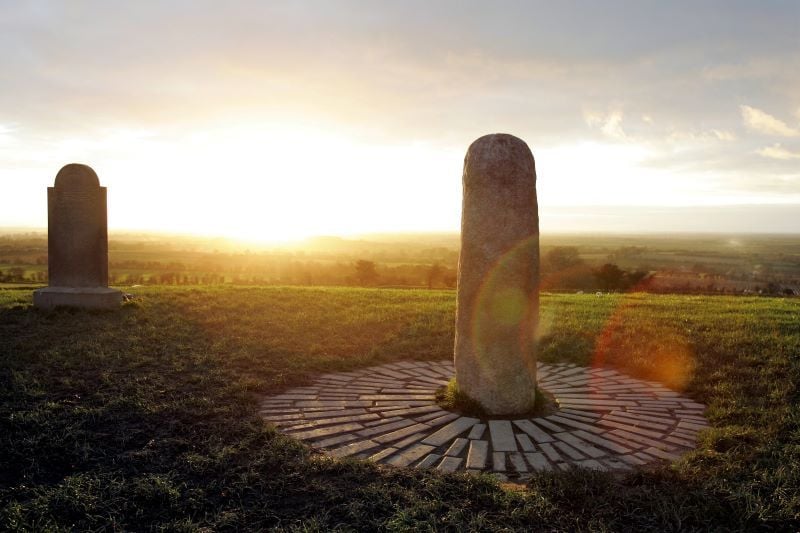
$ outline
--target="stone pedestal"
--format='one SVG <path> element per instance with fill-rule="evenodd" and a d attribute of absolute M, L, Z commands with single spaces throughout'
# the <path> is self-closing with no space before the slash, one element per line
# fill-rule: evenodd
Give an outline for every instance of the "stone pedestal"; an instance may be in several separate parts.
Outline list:
<path fill-rule="evenodd" d="M 62 168 L 56 176 L 54 187 L 48 188 L 48 263 L 49 287 L 34 292 L 34 306 L 47 309 L 59 306 L 67 306 L 91 308 L 114 308 L 122 302 L 122 293 L 108 287 L 108 252 L 106 188 L 100 186 L 96 173 L 88 165 L 70 164 Z"/>
<path fill-rule="evenodd" d="M 536 386 L 536 355 L 535 332 L 538 319 L 539 258 L 539 235 L 535 164 L 531 151 L 522 140 L 505 133 L 482 136 L 469 147 L 464 163 L 461 247 L 459 263 L 455 347 L 456 381 L 461 391 L 479 402 L 489 414 L 502 415 L 528 412 L 534 407 Z"/>
<path fill-rule="evenodd" d="M 48 287 L 34 291 L 34 305 L 39 308 L 46 309 L 52 309 L 60 306 L 77 307 L 91 309 L 108 309 L 119 307 L 122 301 L 122 293 L 115 289 L 104 287 Z"/>

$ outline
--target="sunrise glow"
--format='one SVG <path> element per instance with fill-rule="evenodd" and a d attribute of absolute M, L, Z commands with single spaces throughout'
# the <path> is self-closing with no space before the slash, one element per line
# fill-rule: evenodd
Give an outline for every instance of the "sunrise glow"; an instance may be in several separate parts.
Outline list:
<path fill-rule="evenodd" d="M 543 231 L 698 231 L 797 231 L 800 199 L 800 102 L 797 91 L 800 60 L 792 16 L 769 16 L 751 5 L 725 11 L 697 5 L 691 13 L 669 6 L 627 7 L 624 14 L 587 4 L 584 17 L 574 17 L 570 8 L 525 2 L 494 12 L 477 6 L 340 4 L 237 4 L 221 13 L 200 9 L 187 12 L 172 4 L 158 6 L 50 3 L 0 6 L 0 66 L 9 76 L 0 93 L 0 186 L 9 199 L 0 215 L 0 226 L 45 228 L 45 191 L 62 165 L 75 161 L 93 166 L 108 189 L 110 230 L 141 230 L 228 236 L 259 241 L 283 241 L 311 235 L 459 231 L 462 161 L 469 143 L 485 133 L 509 132 L 527 141 L 537 161 L 539 201 Z M 656 22 L 666 16 L 677 21 L 668 32 Z"/>

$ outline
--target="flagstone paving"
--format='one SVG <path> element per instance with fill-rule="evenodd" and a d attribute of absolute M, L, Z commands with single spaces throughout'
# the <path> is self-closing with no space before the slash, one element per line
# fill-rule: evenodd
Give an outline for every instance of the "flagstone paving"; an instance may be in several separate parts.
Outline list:
<path fill-rule="evenodd" d="M 559 407 L 550 415 L 532 418 L 494 417 L 483 420 L 450 412 L 436 405 L 435 392 L 455 374 L 452 361 L 400 362 L 353 371 L 321 375 L 311 386 L 292 389 L 264 399 L 259 412 L 282 432 L 338 458 L 353 456 L 401 467 L 432 468 L 448 472 L 461 470 L 494 472 L 500 479 L 526 479 L 536 472 L 577 467 L 601 470 L 628 470 L 654 461 L 673 461 L 695 446 L 697 433 L 709 426 L 703 415 L 705 406 L 654 382 L 635 379 L 613 369 L 580 367 L 570 364 L 538 364 L 539 386 L 553 395 Z"/>

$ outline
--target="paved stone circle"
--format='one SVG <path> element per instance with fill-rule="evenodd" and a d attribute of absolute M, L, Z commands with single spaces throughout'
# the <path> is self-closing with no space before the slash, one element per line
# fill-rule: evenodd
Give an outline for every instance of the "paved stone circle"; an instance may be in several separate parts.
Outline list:
<path fill-rule="evenodd" d="M 581 367 L 570 364 L 538 364 L 539 386 L 553 395 L 559 406 L 554 413 L 541 417 L 513 419 L 501 418 L 479 419 L 450 412 L 437 405 L 434 392 L 455 374 L 452 362 L 399 362 L 348 372 L 322 374 L 311 386 L 292 389 L 263 399 L 260 414 L 286 434 L 303 441 L 335 458 L 358 457 L 400 467 L 434 468 L 444 471 L 494 472 L 499 479 L 527 479 L 533 472 L 578 467 L 601 470 L 626 470 L 658 460 L 674 460 L 695 446 L 697 433 L 709 425 L 703 415 L 705 406 L 654 382 L 632 378 L 614 369 Z"/>

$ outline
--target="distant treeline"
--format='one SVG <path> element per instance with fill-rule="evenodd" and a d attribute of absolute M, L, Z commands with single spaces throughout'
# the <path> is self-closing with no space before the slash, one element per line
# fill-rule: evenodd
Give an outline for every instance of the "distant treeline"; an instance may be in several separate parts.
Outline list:
<path fill-rule="evenodd" d="M 626 291 L 643 286 L 642 283 L 650 274 L 646 271 L 633 270 L 627 271 L 612 263 L 605 263 L 598 267 L 591 267 L 580 255 L 579 250 L 575 247 L 554 247 L 544 254 L 541 260 L 541 273 L 542 279 L 541 286 L 543 290 L 575 290 L 592 291 L 599 290 L 608 292 L 615 291 Z"/>
<path fill-rule="evenodd" d="M 210 262 L 194 264 L 148 262 L 140 264 L 133 260 L 110 264 L 109 283 L 126 284 L 158 284 L 179 285 L 216 284 L 227 283 L 247 285 L 309 285 L 378 286 L 407 286 L 437 288 L 454 288 L 456 283 L 456 270 L 439 264 L 426 265 L 416 264 L 387 265 L 368 260 L 359 260 L 352 262 L 301 261 L 283 258 L 261 258 L 255 262 L 251 259 L 244 264 L 233 266 Z"/>
<path fill-rule="evenodd" d="M 287 255 L 245 254 L 239 256 L 226 254 L 221 260 L 203 259 L 193 262 L 142 260 L 131 259 L 109 262 L 109 284 L 116 285 L 152 284 L 165 285 L 201 285 L 216 284 L 269 285 L 273 284 L 292 285 L 400 286 L 455 289 L 457 280 L 457 268 L 440 264 L 386 264 L 362 258 L 352 262 L 301 261 Z M 608 263 L 594 269 L 582 259 L 575 247 L 555 247 L 542 257 L 542 287 L 546 290 L 585 290 L 626 291 L 638 285 L 647 277 L 648 273 L 643 271 L 627 271 Z M 28 271 L 22 266 L 14 266 L 0 271 L 0 282 L 47 282 L 46 271 L 42 269 Z M 37 265 L 47 262 L 45 257 Z"/>
<path fill-rule="evenodd" d="M 331 237 L 313 239 L 303 244 L 251 251 L 219 239 L 177 238 L 149 236 L 112 239 L 109 244 L 109 282 L 114 285 L 156 284 L 177 285 L 239 284 L 246 285 L 318 285 L 455 288 L 457 279 L 458 239 L 421 237 L 417 240 L 385 241 L 350 240 Z M 718 236 L 691 237 L 575 236 L 562 238 L 576 245 L 558 245 L 547 239 L 542 240 L 541 271 L 542 289 L 548 291 L 640 291 L 670 293 L 781 294 L 800 294 L 800 237 L 772 236 L 737 238 Z M 0 283 L 45 283 L 47 279 L 47 239 L 43 234 L 0 235 Z"/>

